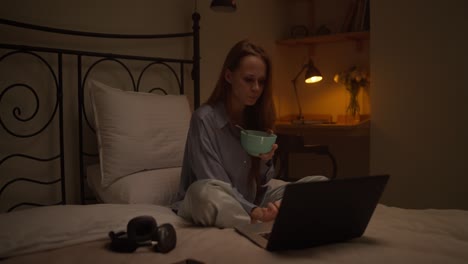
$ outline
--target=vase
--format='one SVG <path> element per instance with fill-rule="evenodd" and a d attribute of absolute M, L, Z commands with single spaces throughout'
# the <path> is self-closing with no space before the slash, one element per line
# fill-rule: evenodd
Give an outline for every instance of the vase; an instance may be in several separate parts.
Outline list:
<path fill-rule="evenodd" d="M 346 110 L 345 120 L 347 124 L 354 124 L 359 123 L 360 119 L 360 107 L 357 96 L 358 95 L 358 91 L 357 89 L 353 90 L 350 89 L 349 95 L 350 95 L 348 104 Z"/>

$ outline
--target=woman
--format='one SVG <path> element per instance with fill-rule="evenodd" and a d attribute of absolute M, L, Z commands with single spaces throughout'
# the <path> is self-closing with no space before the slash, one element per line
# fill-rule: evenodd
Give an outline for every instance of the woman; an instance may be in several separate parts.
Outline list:
<path fill-rule="evenodd" d="M 186 144 L 179 191 L 180 202 L 174 205 L 174 209 L 178 210 L 178 215 L 196 224 L 206 226 L 228 227 L 258 221 L 265 222 L 274 220 L 277 214 L 283 189 L 267 190 L 267 184 L 274 174 L 272 158 L 278 145 L 274 144 L 270 152 L 255 157 L 249 156 L 240 143 L 240 126 L 246 129 L 272 131 L 275 120 L 275 111 L 272 97 L 271 78 L 271 62 L 264 50 L 260 47 L 244 39 L 233 46 L 226 58 L 214 90 L 206 103 L 193 113 Z"/>

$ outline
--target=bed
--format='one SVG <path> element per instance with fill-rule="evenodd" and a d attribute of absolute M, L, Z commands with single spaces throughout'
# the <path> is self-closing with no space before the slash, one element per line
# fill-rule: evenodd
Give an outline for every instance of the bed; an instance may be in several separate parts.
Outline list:
<path fill-rule="evenodd" d="M 295 250 L 273 253 L 263 250 L 231 229 L 205 228 L 194 226 L 177 216 L 168 206 L 174 201 L 178 184 L 183 147 L 191 111 L 199 106 L 200 88 L 199 15 L 194 13 L 192 32 L 160 35 L 127 35 L 90 33 L 48 28 L 5 20 L 0 21 L 7 26 L 33 29 L 48 32 L 43 34 L 73 34 L 77 37 L 155 39 L 166 38 L 191 38 L 191 59 L 169 58 L 33 46 L 28 43 L 18 44 L 0 43 L 1 52 L 0 64 L 9 63 L 24 65 L 23 57 L 18 63 L 15 57 L 19 54 L 31 57 L 45 65 L 45 72 L 51 76 L 53 90 L 44 95 L 28 83 L 14 77 L 12 81 L 5 80 L 14 75 L 8 67 L 3 66 L 0 98 L 2 134 L 2 145 L 0 165 L 1 179 L 0 204 L 4 213 L 0 214 L 0 258 L 6 263 L 175 263 L 191 259 L 206 263 L 458 263 L 468 263 L 468 212 L 461 210 L 414 210 L 378 205 L 363 237 L 351 241 L 302 250 Z M 127 224 L 132 218 L 143 215 L 152 217 L 160 224 L 169 223 L 175 227 L 178 245 L 166 254 L 154 252 L 152 246 L 141 247 L 130 254 L 109 251 L 109 231 L 125 230 Z M 92 73 L 101 62 L 113 62 L 120 70 L 119 75 L 130 76 L 131 83 L 125 86 L 116 78 L 98 78 Z M 165 70 L 163 77 L 145 79 L 151 68 L 157 66 Z M 67 151 L 67 139 L 76 136 L 74 152 Z M 174 94 L 169 94 L 159 83 L 169 80 Z M 39 106 L 49 106 L 50 112 L 40 117 Z M 79 201 L 70 200 L 69 190 L 79 193 Z M 72 107 L 76 113 L 70 118 L 63 118 Z M 74 64 L 63 63 L 64 57 L 73 57 Z M 137 61 L 145 63 L 128 66 L 123 61 Z M 63 78 L 68 74 L 75 76 L 70 84 Z M 65 93 L 74 93 L 71 100 L 63 99 Z M 28 98 L 33 101 L 20 106 Z M 115 68 L 104 67 L 105 72 Z"/>

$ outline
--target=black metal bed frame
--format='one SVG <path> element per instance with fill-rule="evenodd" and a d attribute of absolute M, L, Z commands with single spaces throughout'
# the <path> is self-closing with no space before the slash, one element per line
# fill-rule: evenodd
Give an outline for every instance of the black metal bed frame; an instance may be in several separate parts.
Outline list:
<path fill-rule="evenodd" d="M 134 91 L 139 91 L 142 77 L 148 68 L 155 64 L 162 65 L 171 71 L 177 80 L 180 95 L 185 93 L 184 72 L 184 65 L 192 65 L 193 95 L 193 105 L 196 109 L 200 104 L 200 29 L 199 24 L 200 16 L 196 11 L 192 16 L 192 31 L 183 33 L 143 35 L 125 34 L 112 34 L 77 31 L 46 27 L 13 21 L 0 18 L 0 24 L 16 27 L 53 33 L 94 38 L 121 39 L 160 39 L 193 37 L 193 59 L 184 59 L 138 56 L 66 49 L 43 47 L 0 43 L 0 49 L 11 50 L 0 57 L 0 62 L 11 56 L 19 54 L 26 54 L 35 57 L 45 64 L 54 79 L 56 90 L 56 100 L 53 112 L 50 118 L 42 128 L 35 132 L 27 134 L 16 133 L 4 123 L 0 113 L 0 124 L 7 133 L 15 137 L 28 138 L 36 136 L 44 131 L 51 124 L 54 119 L 58 117 L 59 129 L 59 153 L 50 157 L 37 157 L 21 153 L 14 153 L 0 159 L 0 168 L 6 161 L 17 157 L 35 160 L 41 162 L 60 161 L 60 177 L 51 181 L 42 181 L 24 177 L 15 178 L 5 183 L 0 189 L 0 200 L 5 190 L 14 183 L 21 181 L 45 185 L 52 185 L 60 182 L 61 200 L 55 204 L 66 204 L 65 167 L 64 142 L 63 97 L 63 56 L 76 56 L 78 81 L 77 85 L 78 95 L 79 148 L 80 184 L 80 196 L 82 204 L 86 203 L 85 190 L 85 157 L 94 157 L 98 155 L 84 151 L 83 132 L 86 126 L 95 132 L 86 115 L 84 90 L 87 77 L 95 66 L 105 61 L 111 61 L 120 64 L 130 76 Z M 26 83 L 14 83 L 1 90 L 0 97 L 0 107 L 5 94 L 16 87 L 23 87 L 33 94 L 36 102 L 35 111 L 31 116 L 25 118 L 21 116 L 21 107 L 13 107 L 12 115 L 18 122 L 28 122 L 35 117 L 40 107 L 40 102 L 36 90 Z M 148 62 L 141 72 L 136 83 L 130 68 L 122 60 Z M 38 52 L 57 55 L 57 75 L 50 63 L 41 56 Z M 14 205 L 7 210 L 9 212 L 24 205 L 33 206 L 52 205 L 50 204 L 41 204 L 27 201 L 23 201 Z M 86 57 L 91 57 L 97 60 L 84 71 L 82 60 Z M 148 92 L 159 90 L 166 94 L 165 90 L 159 87 L 155 87 Z M 179 75 L 173 68 L 172 64 L 179 64 Z"/>

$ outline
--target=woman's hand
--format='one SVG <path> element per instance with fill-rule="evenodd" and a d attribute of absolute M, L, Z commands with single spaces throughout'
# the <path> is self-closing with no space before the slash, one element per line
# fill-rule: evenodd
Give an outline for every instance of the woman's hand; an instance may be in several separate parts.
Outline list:
<path fill-rule="evenodd" d="M 277 148 L 278 148 L 278 144 L 273 144 L 272 147 L 272 149 L 267 153 L 260 154 L 259 157 L 261 159 L 264 161 L 267 161 L 272 159 Z M 267 133 L 268 132 L 270 134 L 274 134 L 274 131 L 272 129 L 268 129 Z"/>
<path fill-rule="evenodd" d="M 254 208 L 251 213 L 251 217 L 252 223 L 259 221 L 263 222 L 267 222 L 271 221 L 275 219 L 278 213 L 280 204 L 281 204 L 281 200 L 280 200 L 273 203 L 268 203 L 266 208 L 258 207 Z"/>
<path fill-rule="evenodd" d="M 273 158 L 275 152 L 278 147 L 278 145 L 277 144 L 273 144 L 271 149 L 270 152 L 258 155 L 260 156 L 258 157 L 264 161 L 267 161 Z"/>

